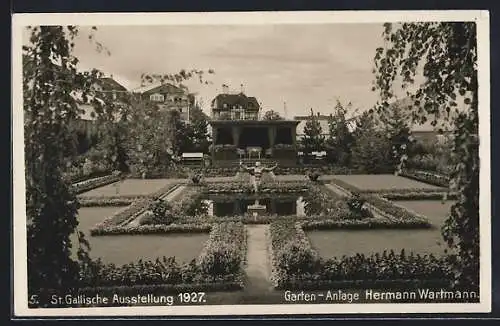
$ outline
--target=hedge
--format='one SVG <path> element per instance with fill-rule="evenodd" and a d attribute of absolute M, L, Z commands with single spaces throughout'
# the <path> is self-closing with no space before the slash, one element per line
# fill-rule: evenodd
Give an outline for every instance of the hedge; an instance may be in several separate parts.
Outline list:
<path fill-rule="evenodd" d="M 356 220 L 337 220 L 329 219 L 310 221 L 308 220 L 303 222 L 302 226 L 304 230 L 320 230 L 343 229 L 406 229 L 427 228 L 431 228 L 432 224 L 427 219 L 423 220 L 414 219 L 414 220 L 401 219 L 395 220 L 391 220 L 384 218 L 376 218 L 371 218 Z"/>
<path fill-rule="evenodd" d="M 131 235 L 146 234 L 158 234 L 181 233 L 205 233 L 211 231 L 211 224 L 207 223 L 199 224 L 190 224 L 187 223 L 183 224 L 168 224 L 170 225 L 161 224 L 157 225 L 149 224 L 134 226 L 130 226 L 126 225 L 122 226 L 114 226 L 97 228 L 91 230 L 91 236 L 110 235 L 122 235 L 127 234 Z"/>
<path fill-rule="evenodd" d="M 262 182 L 259 187 L 259 193 L 263 194 L 272 193 L 290 193 L 305 192 L 309 190 L 309 186 L 307 182 L 292 182 L 275 181 L 271 182 Z M 214 182 L 212 183 L 208 183 L 204 185 L 203 190 L 204 193 L 212 194 L 223 193 L 250 193 L 254 192 L 253 185 L 248 182 Z"/>
<path fill-rule="evenodd" d="M 71 187 L 72 191 L 78 194 L 89 191 L 93 189 L 113 183 L 121 180 L 122 176 L 119 174 L 114 174 L 112 175 L 108 175 L 101 177 L 91 179 L 81 182 L 72 185 Z"/>
<path fill-rule="evenodd" d="M 397 287 L 404 285 L 430 285 L 434 284 L 448 285 L 451 276 L 447 257 L 437 257 L 430 255 L 406 254 L 403 249 L 399 255 L 391 251 L 369 255 L 358 254 L 351 256 L 344 256 L 325 260 L 312 248 L 304 230 L 312 226 L 305 223 L 286 221 L 278 221 L 271 224 L 272 278 L 275 288 L 282 289 L 299 289 L 303 290 L 324 289 L 335 287 L 351 287 L 355 285 L 361 287 L 375 287 L 381 285 L 388 288 Z"/>
<path fill-rule="evenodd" d="M 123 206 L 130 205 L 136 201 L 143 198 L 139 197 L 134 197 L 132 198 L 126 197 L 109 198 L 97 197 L 93 198 L 91 197 L 82 197 L 78 199 L 81 207 L 92 207 L 115 206 Z"/>
<path fill-rule="evenodd" d="M 210 288 L 209 282 L 220 290 L 219 284 L 224 283 L 229 284 L 231 289 L 243 288 L 243 269 L 245 262 L 247 243 L 246 233 L 242 223 L 222 223 L 211 227 L 209 239 L 205 244 L 198 258 L 186 264 L 179 264 L 174 257 L 167 257 L 159 258 L 153 261 L 146 261 L 140 260 L 136 262 L 119 266 L 103 263 L 101 259 L 80 262 L 80 274 L 78 288 L 123 287 L 138 286 L 183 287 L 189 285 L 201 290 L 198 286 L 204 284 Z"/>
<path fill-rule="evenodd" d="M 401 175 L 407 178 L 433 185 L 442 187 L 447 188 L 450 186 L 450 178 L 447 176 L 433 172 L 414 170 L 403 170 Z"/>
<path fill-rule="evenodd" d="M 91 235 L 96 235 L 105 234 L 110 231 L 111 228 L 119 226 L 127 221 L 137 217 L 143 212 L 150 207 L 153 202 L 160 197 L 167 194 L 175 189 L 179 184 L 169 184 L 156 192 L 146 197 L 141 198 L 133 203 L 125 209 L 121 210 L 106 218 L 102 221 L 98 223 L 90 229 Z"/>
<path fill-rule="evenodd" d="M 448 200 L 454 200 L 458 198 L 457 193 L 451 192 L 419 192 L 412 191 L 408 192 L 401 192 L 383 193 L 379 194 L 379 196 L 389 200 Z"/>

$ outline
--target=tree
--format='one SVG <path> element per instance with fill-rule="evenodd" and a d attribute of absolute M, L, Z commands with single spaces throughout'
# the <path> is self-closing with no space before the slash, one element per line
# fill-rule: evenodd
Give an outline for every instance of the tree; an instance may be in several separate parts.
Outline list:
<path fill-rule="evenodd" d="M 262 118 L 264 120 L 283 120 L 283 119 L 279 113 L 273 110 L 269 110 L 265 112 Z"/>
<path fill-rule="evenodd" d="M 411 131 L 409 125 L 409 117 L 403 106 L 396 102 L 383 112 L 385 113 L 377 117 L 382 121 L 378 121 L 383 127 L 386 133 L 386 138 L 389 143 L 391 155 L 388 158 L 390 163 L 395 169 L 400 170 L 404 164 L 410 151 L 410 146 L 412 143 Z"/>
<path fill-rule="evenodd" d="M 28 265 L 28 290 L 30 294 L 40 294 L 41 289 L 69 289 L 77 286 L 79 265 L 71 256 L 70 235 L 75 232 L 78 223 L 76 218 L 78 203 L 76 196 L 70 189 L 70 185 L 64 177 L 64 172 L 68 163 L 72 160 L 71 155 L 75 154 L 72 123 L 78 118 L 80 111 L 74 95 L 80 93 L 84 101 L 92 101 L 90 87 L 101 75 L 95 70 L 83 73 L 76 70 L 78 59 L 72 55 L 74 39 L 79 32 L 75 26 L 41 26 L 29 28 L 30 36 L 29 43 L 23 47 L 23 77 L 24 123 L 26 177 L 26 194 Z"/>
<path fill-rule="evenodd" d="M 175 148 L 178 144 L 174 144 L 175 129 L 178 122 L 175 117 L 170 116 L 173 111 L 167 112 L 160 110 L 158 106 L 148 102 L 136 101 L 132 115 L 128 143 L 130 164 L 134 172 L 144 176 L 160 173 L 175 164 L 176 157 Z"/>
<path fill-rule="evenodd" d="M 431 124 L 438 128 L 438 120 L 452 121 L 454 138 L 453 154 L 457 163 L 451 174 L 452 183 L 459 194 L 458 199 L 451 209 L 451 214 L 446 221 L 442 229 L 442 234 L 450 249 L 449 257 L 455 274 L 455 286 L 478 290 L 479 284 L 479 193 L 478 94 L 476 27 L 474 22 L 436 22 L 432 23 L 407 23 L 394 25 L 389 23 L 384 24 L 385 31 L 383 35 L 386 42 L 386 48 L 377 48 L 375 56 L 375 71 L 374 90 L 379 92 L 380 101 L 377 107 L 378 114 L 384 114 L 389 106 L 389 101 L 394 95 L 394 86 L 397 75 L 401 81 L 401 87 L 406 88 L 414 82 L 421 71 L 424 80 L 414 95 L 409 94 L 414 104 L 409 108 L 413 122 L 424 123 L 427 119 L 431 119 Z"/>
<path fill-rule="evenodd" d="M 128 144 L 130 163 L 133 167 L 134 172 L 144 176 L 152 174 L 160 174 L 175 166 L 183 152 L 188 151 L 193 147 L 193 136 L 202 138 L 201 123 L 196 122 L 195 128 L 182 121 L 179 111 L 173 110 L 163 110 L 157 104 L 143 100 L 139 97 L 134 97 L 131 102 L 132 112 L 129 126 L 130 132 Z M 158 82 L 163 83 L 168 81 L 181 88 L 188 94 L 188 88 L 181 83 L 193 78 L 198 78 L 201 83 L 206 84 L 211 83 L 204 79 L 204 71 L 194 69 L 189 71 L 183 70 L 176 74 L 142 74 L 141 79 L 142 85 Z M 199 121 L 201 111 L 195 109 L 190 112 L 190 118 Z M 212 74 L 215 73 L 211 68 L 207 73 Z M 190 93 L 190 100 L 193 100 Z"/>
<path fill-rule="evenodd" d="M 347 111 L 339 101 L 337 101 L 334 114 L 331 114 L 328 121 L 329 131 L 329 135 L 326 144 L 328 151 L 328 158 L 331 163 L 338 163 L 342 165 L 348 165 L 350 160 L 351 148 L 353 140 L 346 117 Z"/>
<path fill-rule="evenodd" d="M 354 137 L 353 138 L 354 142 L 352 146 L 352 153 L 351 162 L 353 166 L 364 173 L 388 173 L 393 168 L 390 162 L 390 144 L 387 140 L 386 135 L 381 129 L 378 129 L 371 113 L 369 112 L 365 112 L 356 120 L 356 127 L 353 133 Z"/>
<path fill-rule="evenodd" d="M 190 150 L 195 151 L 206 153 L 208 152 L 209 141 L 208 126 L 208 117 L 201 109 L 198 104 L 197 104 L 192 107 L 190 115 L 190 123 L 188 127 L 188 134 L 191 141 L 191 146 L 192 146 Z"/>
<path fill-rule="evenodd" d="M 324 149 L 324 144 L 325 140 L 323 134 L 322 128 L 317 118 L 312 109 L 311 110 L 311 114 L 304 127 L 304 134 L 302 138 L 302 146 L 304 147 L 304 151 L 305 155 L 309 155 L 315 151 L 320 151 Z"/>

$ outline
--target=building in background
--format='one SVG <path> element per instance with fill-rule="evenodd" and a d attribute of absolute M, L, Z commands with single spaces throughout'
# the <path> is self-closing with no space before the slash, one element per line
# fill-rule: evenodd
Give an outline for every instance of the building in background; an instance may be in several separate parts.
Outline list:
<path fill-rule="evenodd" d="M 195 103 L 195 95 L 188 92 L 187 88 L 177 86 L 167 83 L 161 84 L 153 84 L 139 88 L 133 91 L 134 93 L 139 95 L 141 100 L 145 101 L 149 101 L 158 105 L 161 109 L 168 110 L 175 110 L 179 112 L 182 120 L 189 123 L 190 121 L 190 111 Z"/>
<path fill-rule="evenodd" d="M 247 97 L 242 90 L 239 92 L 229 92 L 229 89 L 227 85 L 223 85 L 223 92 L 214 98 L 211 103 L 211 118 L 215 120 L 258 120 L 261 109 L 260 105 L 255 97 Z"/>
<path fill-rule="evenodd" d="M 256 159 L 266 164 L 277 162 L 282 166 L 292 166 L 296 164 L 297 158 L 296 135 L 296 127 L 299 121 L 291 120 L 261 120 L 259 115 L 261 107 L 256 98 L 247 96 L 242 92 L 230 93 L 224 84 L 223 92 L 215 97 L 211 103 L 211 117 L 210 124 L 212 137 L 211 154 L 214 166 L 238 166 L 240 161 L 246 164 L 252 164 Z"/>

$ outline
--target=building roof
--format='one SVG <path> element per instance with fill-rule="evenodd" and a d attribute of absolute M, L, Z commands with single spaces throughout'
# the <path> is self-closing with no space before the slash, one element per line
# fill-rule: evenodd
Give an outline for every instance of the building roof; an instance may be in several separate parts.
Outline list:
<path fill-rule="evenodd" d="M 111 77 L 104 77 L 99 79 L 99 83 L 103 90 L 108 91 L 119 91 L 126 92 L 127 90 L 126 88 Z"/>
<path fill-rule="evenodd" d="M 252 104 L 257 110 L 260 106 L 259 103 L 255 97 L 248 97 L 243 93 L 240 93 L 236 94 L 218 94 L 212 101 L 212 105 L 213 107 L 214 103 L 216 99 L 219 103 L 226 103 L 231 107 L 234 105 L 241 105 L 247 107 L 249 103 L 250 104 Z"/>
<path fill-rule="evenodd" d="M 169 93 L 187 93 L 187 91 L 182 88 L 169 83 L 153 83 L 155 84 L 151 84 L 140 87 L 132 91 L 135 93 L 148 95 L 149 94 L 153 94 L 158 92 Z"/>
<path fill-rule="evenodd" d="M 296 126 L 299 122 L 300 121 L 290 120 L 212 120 L 208 122 L 211 126 L 214 125 L 220 126 L 225 125 L 245 125 L 249 126 L 270 125 L 281 125 Z"/>

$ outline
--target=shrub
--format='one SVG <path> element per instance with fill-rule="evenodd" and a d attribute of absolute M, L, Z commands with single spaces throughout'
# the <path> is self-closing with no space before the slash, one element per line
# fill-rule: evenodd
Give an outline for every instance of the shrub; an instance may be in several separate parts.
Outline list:
<path fill-rule="evenodd" d="M 197 260 L 198 265 L 201 271 L 201 274 L 212 280 L 231 279 L 237 278 L 242 272 L 242 263 L 246 255 L 246 237 L 243 223 L 238 223 L 228 222 L 214 225 L 210 234 L 210 237 Z"/>
<path fill-rule="evenodd" d="M 152 222 L 155 224 L 163 224 L 168 225 L 174 222 L 174 217 L 172 212 L 171 205 L 166 201 L 161 199 L 157 199 L 156 201 L 152 203 L 151 208 L 150 206 L 153 216 Z"/>
<path fill-rule="evenodd" d="M 201 173 L 198 173 L 196 174 L 191 177 L 191 181 L 196 185 L 200 184 L 201 181 L 203 176 Z"/>
<path fill-rule="evenodd" d="M 200 269 L 203 274 L 216 278 L 226 275 L 235 274 L 239 271 L 242 258 L 237 249 L 233 245 L 219 241 L 215 241 L 210 245 L 214 246 L 200 259 L 199 263 Z"/>
<path fill-rule="evenodd" d="M 107 175 L 83 181 L 80 182 L 72 185 L 71 188 L 74 193 L 79 194 L 96 188 L 116 182 L 121 180 L 122 179 L 120 175 L 112 174 L 114 175 Z"/>
<path fill-rule="evenodd" d="M 307 174 L 307 178 L 308 177 L 310 181 L 317 182 L 320 176 L 320 173 L 317 171 L 312 171 Z"/>
<path fill-rule="evenodd" d="M 365 202 L 366 204 L 366 199 L 362 197 L 357 193 L 353 193 L 347 200 L 346 202 L 348 207 L 349 207 L 350 213 L 350 218 L 357 219 L 369 218 L 373 217 L 373 215 L 368 208 L 364 207 Z"/>
<path fill-rule="evenodd" d="M 278 268 L 288 276 L 292 276 L 312 274 L 318 272 L 320 264 L 317 254 L 308 246 L 300 242 L 290 241 L 277 253 Z"/>

